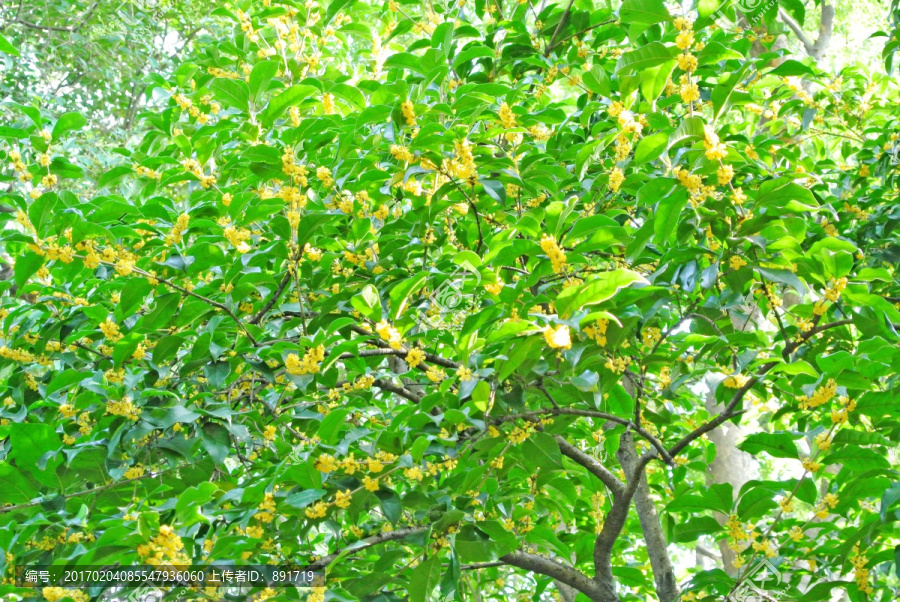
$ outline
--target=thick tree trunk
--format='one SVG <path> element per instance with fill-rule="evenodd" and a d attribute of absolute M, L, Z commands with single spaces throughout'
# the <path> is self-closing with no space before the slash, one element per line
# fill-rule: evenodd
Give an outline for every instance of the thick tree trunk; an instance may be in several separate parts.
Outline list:
<path fill-rule="evenodd" d="M 678 586 L 657 511 L 650 494 L 645 472 L 641 470 L 638 476 L 640 480 L 634 498 L 634 503 L 640 522 L 650 560 L 657 592 L 660 602 L 674 602 L 680 598 L 680 590 Z M 638 465 L 638 456 L 631 433 L 627 433 L 621 437 L 617 456 L 626 474 L 633 475 Z"/>

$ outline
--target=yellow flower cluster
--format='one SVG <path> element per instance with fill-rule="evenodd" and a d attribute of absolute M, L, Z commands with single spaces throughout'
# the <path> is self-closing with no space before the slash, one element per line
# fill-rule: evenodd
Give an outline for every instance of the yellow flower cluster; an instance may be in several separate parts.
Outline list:
<path fill-rule="evenodd" d="M 107 318 L 107 320 L 99 325 L 100 329 L 103 333 L 105 338 L 110 342 L 114 343 L 122 339 L 124 337 L 120 332 L 117 324 L 111 319 Z"/>
<path fill-rule="evenodd" d="M 11 360 L 25 363 L 29 363 L 35 361 L 35 357 L 29 351 L 24 350 L 11 349 L 4 345 L 0 347 L 0 357 Z"/>
<path fill-rule="evenodd" d="M 147 544 L 139 546 L 137 552 L 146 564 L 159 565 L 187 566 L 191 564 L 190 559 L 183 553 L 184 545 L 181 539 L 171 526 L 164 525 L 159 528 L 159 534 Z"/>
<path fill-rule="evenodd" d="M 821 406 L 830 401 L 836 395 L 837 387 L 837 382 L 833 379 L 829 379 L 826 384 L 816 389 L 812 396 L 808 397 L 804 395 L 797 398 L 800 406 L 804 410 Z"/>
<path fill-rule="evenodd" d="M 614 358 L 608 358 L 604 364 L 607 369 L 615 373 L 620 374 L 624 373 L 630 363 L 628 359 L 624 357 L 618 357 Z"/>
<path fill-rule="evenodd" d="M 607 342 L 606 335 L 609 321 L 606 319 L 599 319 L 594 325 L 590 325 L 584 328 L 583 331 L 586 335 L 596 341 L 598 345 L 604 346 Z"/>
<path fill-rule="evenodd" d="M 834 281 L 831 287 L 827 288 L 824 293 L 824 296 L 830 301 L 837 302 L 843 290 L 847 287 L 848 281 L 845 276 Z"/>
<path fill-rule="evenodd" d="M 390 150 L 391 153 L 394 158 L 400 161 L 413 162 L 415 161 L 415 157 L 409 150 L 407 147 L 399 145 L 391 145 Z"/>
<path fill-rule="evenodd" d="M 145 472 L 145 468 L 140 464 L 136 464 L 125 471 L 124 476 L 127 479 L 136 479 L 144 476 Z"/>
<path fill-rule="evenodd" d="M 376 324 L 375 329 L 378 335 L 394 349 L 399 351 L 402 347 L 403 339 L 398 330 L 385 320 L 382 320 Z"/>
<path fill-rule="evenodd" d="M 707 158 L 712 161 L 721 160 L 727 156 L 727 148 L 720 140 L 717 134 L 711 126 L 707 125 L 704 128 L 704 142 L 705 154 Z"/>
<path fill-rule="evenodd" d="M 442 381 L 446 377 L 443 371 L 438 367 L 434 365 L 430 365 L 426 373 L 426 377 L 433 382 L 437 383 Z"/>
<path fill-rule="evenodd" d="M 656 327 L 646 327 L 642 332 L 642 340 L 644 345 L 649 347 L 655 345 L 657 341 L 659 341 L 662 335 L 660 328 Z"/>
<path fill-rule="evenodd" d="M 470 143 L 465 139 L 460 139 L 455 142 L 455 157 L 451 160 L 445 159 L 443 165 L 443 171 L 453 176 L 463 180 L 469 180 L 473 181 L 477 176 L 477 171 Z"/>
<path fill-rule="evenodd" d="M 294 375 L 301 375 L 318 373 L 320 363 L 325 359 L 325 349 L 322 344 L 314 348 L 308 349 L 302 359 L 296 353 L 289 354 L 285 360 L 285 368 L 288 373 Z"/>
<path fill-rule="evenodd" d="M 554 272 L 558 274 L 564 272 L 566 261 L 566 254 L 557 244 L 554 236 L 544 233 L 540 243 L 541 248 L 547 255 L 551 262 Z"/>
<path fill-rule="evenodd" d="M 401 105 L 401 109 L 402 115 L 406 122 L 410 126 L 416 126 L 416 116 L 413 103 L 409 100 L 405 100 Z"/>
<path fill-rule="evenodd" d="M 777 554 L 776 550 L 768 539 L 764 539 L 759 542 L 753 542 L 752 547 L 756 552 L 761 552 L 768 558 L 774 558 Z"/>
<path fill-rule="evenodd" d="M 49 602 L 56 602 L 65 598 L 69 598 L 74 602 L 90 602 L 90 596 L 78 589 L 73 589 L 58 587 L 46 587 L 42 589 L 42 593 L 45 599 Z"/>
<path fill-rule="evenodd" d="M 816 507 L 816 516 L 820 519 L 825 519 L 829 516 L 829 511 L 835 508 L 839 501 L 836 495 L 828 493 L 819 502 Z"/>
<path fill-rule="evenodd" d="M 473 380 L 474 377 L 473 372 L 471 369 L 465 366 L 460 366 L 456 372 L 456 373 L 459 378 L 462 382 Z"/>
<path fill-rule="evenodd" d="M 548 346 L 554 349 L 570 349 L 572 344 L 569 329 L 569 327 L 565 325 L 560 325 L 555 328 L 549 325 L 543 329 L 544 338 Z"/>
<path fill-rule="evenodd" d="M 831 419 L 833 424 L 838 424 L 842 425 L 848 423 L 849 413 L 855 410 L 856 406 L 856 402 L 845 396 L 841 396 L 839 400 L 842 407 L 839 409 L 833 409 L 830 414 Z"/>
<path fill-rule="evenodd" d="M 274 520 L 276 508 L 273 492 L 266 492 L 264 495 L 264 499 L 257 508 L 261 512 L 257 512 L 253 517 L 264 523 L 270 523 Z"/>
<path fill-rule="evenodd" d="M 223 235 L 236 249 L 241 254 L 249 252 L 251 248 L 247 242 L 251 237 L 251 231 L 245 228 L 237 228 L 233 226 L 229 226 L 224 230 Z"/>
<path fill-rule="evenodd" d="M 855 543 L 852 556 L 849 559 L 854 569 L 854 579 L 860 591 L 870 595 L 874 590 L 869 584 L 868 580 L 869 576 L 869 571 L 866 567 L 868 560 L 860 551 L 860 543 Z"/>
<path fill-rule="evenodd" d="M 136 422 L 139 418 L 141 413 L 141 409 L 133 404 L 132 400 L 125 396 L 123 399 L 118 401 L 114 400 L 108 400 L 106 404 L 106 413 L 111 415 L 124 417 Z"/>
<path fill-rule="evenodd" d="M 729 264 L 732 270 L 738 270 L 743 267 L 747 265 L 747 261 L 743 257 L 736 255 L 729 258 Z"/>
<path fill-rule="evenodd" d="M 610 172 L 609 179 L 609 189 L 617 193 L 625 179 L 624 174 L 620 168 L 616 167 Z"/>
<path fill-rule="evenodd" d="M 323 110 L 326 115 L 331 115 L 335 113 L 334 96 L 329 93 L 325 93 L 322 98 L 322 102 Z"/>
<path fill-rule="evenodd" d="M 425 361 L 425 352 L 421 348 L 415 347 L 411 347 L 405 359 L 410 368 L 415 368 Z"/>
<path fill-rule="evenodd" d="M 500 105 L 499 116 L 500 120 L 504 128 L 508 128 L 507 129 L 516 127 L 516 123 L 515 116 L 508 104 L 504 102 Z"/>
<path fill-rule="evenodd" d="M 732 375 L 723 380 L 723 384 L 726 388 L 739 389 L 743 387 L 749 381 L 749 377 L 745 375 L 737 374 L 739 375 Z"/>
<path fill-rule="evenodd" d="M 523 442 L 535 431 L 535 424 L 528 422 L 522 427 L 517 426 L 506 436 L 509 442 L 515 445 Z"/>

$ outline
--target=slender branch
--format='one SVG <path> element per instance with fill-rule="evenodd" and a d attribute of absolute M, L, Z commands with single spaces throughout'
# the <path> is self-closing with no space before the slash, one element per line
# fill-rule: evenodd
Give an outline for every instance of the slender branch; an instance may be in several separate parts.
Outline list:
<path fill-rule="evenodd" d="M 543 415 L 569 415 L 602 419 L 629 427 L 649 442 L 656 450 L 659 455 L 667 464 L 671 465 L 675 462 L 670 454 L 659 440 L 643 428 L 628 419 L 602 412 L 572 408 L 549 408 L 541 410 L 507 415 L 491 419 L 491 422 L 496 424 L 513 421 L 519 419 L 534 421 Z"/>
<path fill-rule="evenodd" d="M 552 35 L 543 56 L 549 56 L 550 51 L 554 47 L 556 38 L 569 16 L 574 0 L 570 0 L 559 21 Z"/>
<path fill-rule="evenodd" d="M 385 379 L 376 379 L 373 384 L 381 389 L 382 389 L 396 394 L 414 403 L 419 403 L 424 396 L 424 394 L 414 392 L 399 385 L 397 385 Z"/>
<path fill-rule="evenodd" d="M 64 27 L 43 25 L 23 20 L 17 17 L 11 21 L 29 28 L 40 30 L 62 32 L 67 32 L 76 33 L 84 26 L 99 4 L 98 0 L 89 6 L 82 15 L 74 26 Z"/>
<path fill-rule="evenodd" d="M 473 563 L 474 564 L 461 565 L 459 570 L 478 570 L 488 568 L 498 567 L 503 566 L 507 566 L 507 563 L 498 561 L 493 562 Z"/>
<path fill-rule="evenodd" d="M 547 52 L 573 38 L 579 37 L 592 30 L 606 25 L 618 22 L 614 19 L 602 22 L 589 26 L 584 29 L 580 31 L 565 37 L 561 39 L 557 42 L 551 46 L 549 46 Z"/>
<path fill-rule="evenodd" d="M 668 450 L 669 454 L 673 457 L 677 455 L 695 440 L 701 436 L 711 431 L 738 414 L 736 410 L 746 393 L 772 369 L 781 362 L 772 361 L 764 364 L 758 369 L 757 373 L 735 392 L 731 399 L 724 409 L 710 421 L 702 425 L 684 437 Z M 843 319 L 815 327 L 801 335 L 799 340 L 795 340 L 787 345 L 782 353 L 789 355 L 805 342 L 814 336 L 829 329 L 851 324 L 853 320 Z"/>
<path fill-rule="evenodd" d="M 67 494 L 62 494 L 63 499 L 68 499 L 94 493 L 99 493 L 121 485 L 125 485 L 130 483 L 149 478 L 154 478 L 182 467 L 183 465 L 159 471 L 146 473 L 138 477 L 116 481 L 99 487 L 95 487 Z M 0 507 L 0 514 L 26 509 L 39 506 L 47 501 L 46 495 L 41 501 L 26 503 L 12 506 Z"/>
<path fill-rule="evenodd" d="M 358 541 L 338 551 L 323 557 L 309 564 L 306 568 L 310 570 L 318 570 L 326 567 L 344 553 L 353 551 L 366 549 L 386 542 L 398 540 L 413 535 L 427 531 L 431 527 L 425 526 L 418 527 L 409 527 L 397 529 L 393 531 L 381 533 L 372 536 Z"/>
<path fill-rule="evenodd" d="M 278 287 L 272 294 L 269 300 L 263 308 L 250 320 L 249 324 L 258 324 L 279 299 L 293 276 L 289 270 L 285 275 Z"/>
<path fill-rule="evenodd" d="M 805 33 L 800 25 L 781 7 L 779 7 L 778 12 L 780 18 L 792 31 L 802 43 L 808 54 L 812 54 L 814 44 Z"/>

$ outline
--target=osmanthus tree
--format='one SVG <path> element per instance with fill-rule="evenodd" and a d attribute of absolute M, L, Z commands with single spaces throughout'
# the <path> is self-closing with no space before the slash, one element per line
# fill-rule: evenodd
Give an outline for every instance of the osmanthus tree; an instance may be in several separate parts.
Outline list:
<path fill-rule="evenodd" d="M 331 3 L 241 0 L 215 13 L 234 22 L 233 36 L 208 45 L 160 88 L 172 98 L 166 110 L 143 117 L 144 138 L 104 173 L 87 175 L 65 149 L 85 120 L 71 113 L 52 124 L 34 108 L 1 129 L 9 222 L 1 237 L 15 268 L 2 302 L 0 525 L 5 601 L 35 593 L 12 582 L 12 566 L 42 563 L 199 565 L 216 559 L 310 566 L 327 575 L 326 583 L 307 592 L 310 600 L 494 599 L 709 600 L 744 594 L 763 558 L 781 571 L 777 594 L 796 600 L 897 600 L 898 436 L 898 247 L 897 87 L 886 77 L 855 67 L 834 76 L 767 50 L 778 7 L 769 5 L 752 32 L 714 26 L 715 1 L 672 13 L 660 0 L 629 0 L 613 8 L 580 2 Z M 716 448 L 705 436 L 729 421 L 751 429 L 740 448 L 772 468 L 739 489 L 705 481 Z M 688 559 L 696 546 L 724 540 L 736 554 L 734 563 L 706 569 Z M 101 592 L 48 587 L 44 599 L 83 601 Z M 297 599 L 288 589 L 263 589 L 253 599 Z M 222 589 L 187 593 L 222 600 Z"/>

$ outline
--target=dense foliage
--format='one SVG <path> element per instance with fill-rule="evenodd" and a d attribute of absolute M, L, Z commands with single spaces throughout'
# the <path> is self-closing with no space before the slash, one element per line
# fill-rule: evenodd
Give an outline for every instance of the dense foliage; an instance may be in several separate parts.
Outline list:
<path fill-rule="evenodd" d="M 0 236 L 13 272 L 3 285 L 0 360 L 0 543 L 4 601 L 33 593 L 9 581 L 15 564 L 198 564 L 217 559 L 313 566 L 328 574 L 325 585 L 303 592 L 311 600 L 493 599 L 714 600 L 741 590 L 762 558 L 782 568 L 788 600 L 897 600 L 899 386 L 898 145 L 897 85 L 885 74 L 854 65 L 835 75 L 770 49 L 781 29 L 775 2 L 724 30 L 713 22 L 717 1 L 680 14 L 659 0 L 625 0 L 620 7 L 464 0 L 447 4 L 242 0 L 211 15 L 230 23 L 229 35 L 207 41 L 168 78 L 155 77 L 147 95 L 164 95 L 167 105 L 142 117 L 139 142 L 117 150 L 121 162 L 95 173 L 74 150 L 88 120 L 76 110 L 52 119 L 31 105 L 8 105 L 18 116 L 0 128 L 7 227 Z M 707 435 L 726 423 L 748 429 L 740 447 L 763 463 L 764 475 L 741 486 L 707 481 L 717 450 Z M 717 567 L 694 566 L 686 552 L 718 542 L 734 556 Z M 84 601 L 102 592 L 48 588 L 44 599 Z M 261 588 L 254 600 L 297 600 L 297 592 Z M 220 600 L 221 590 L 190 594 Z"/>

